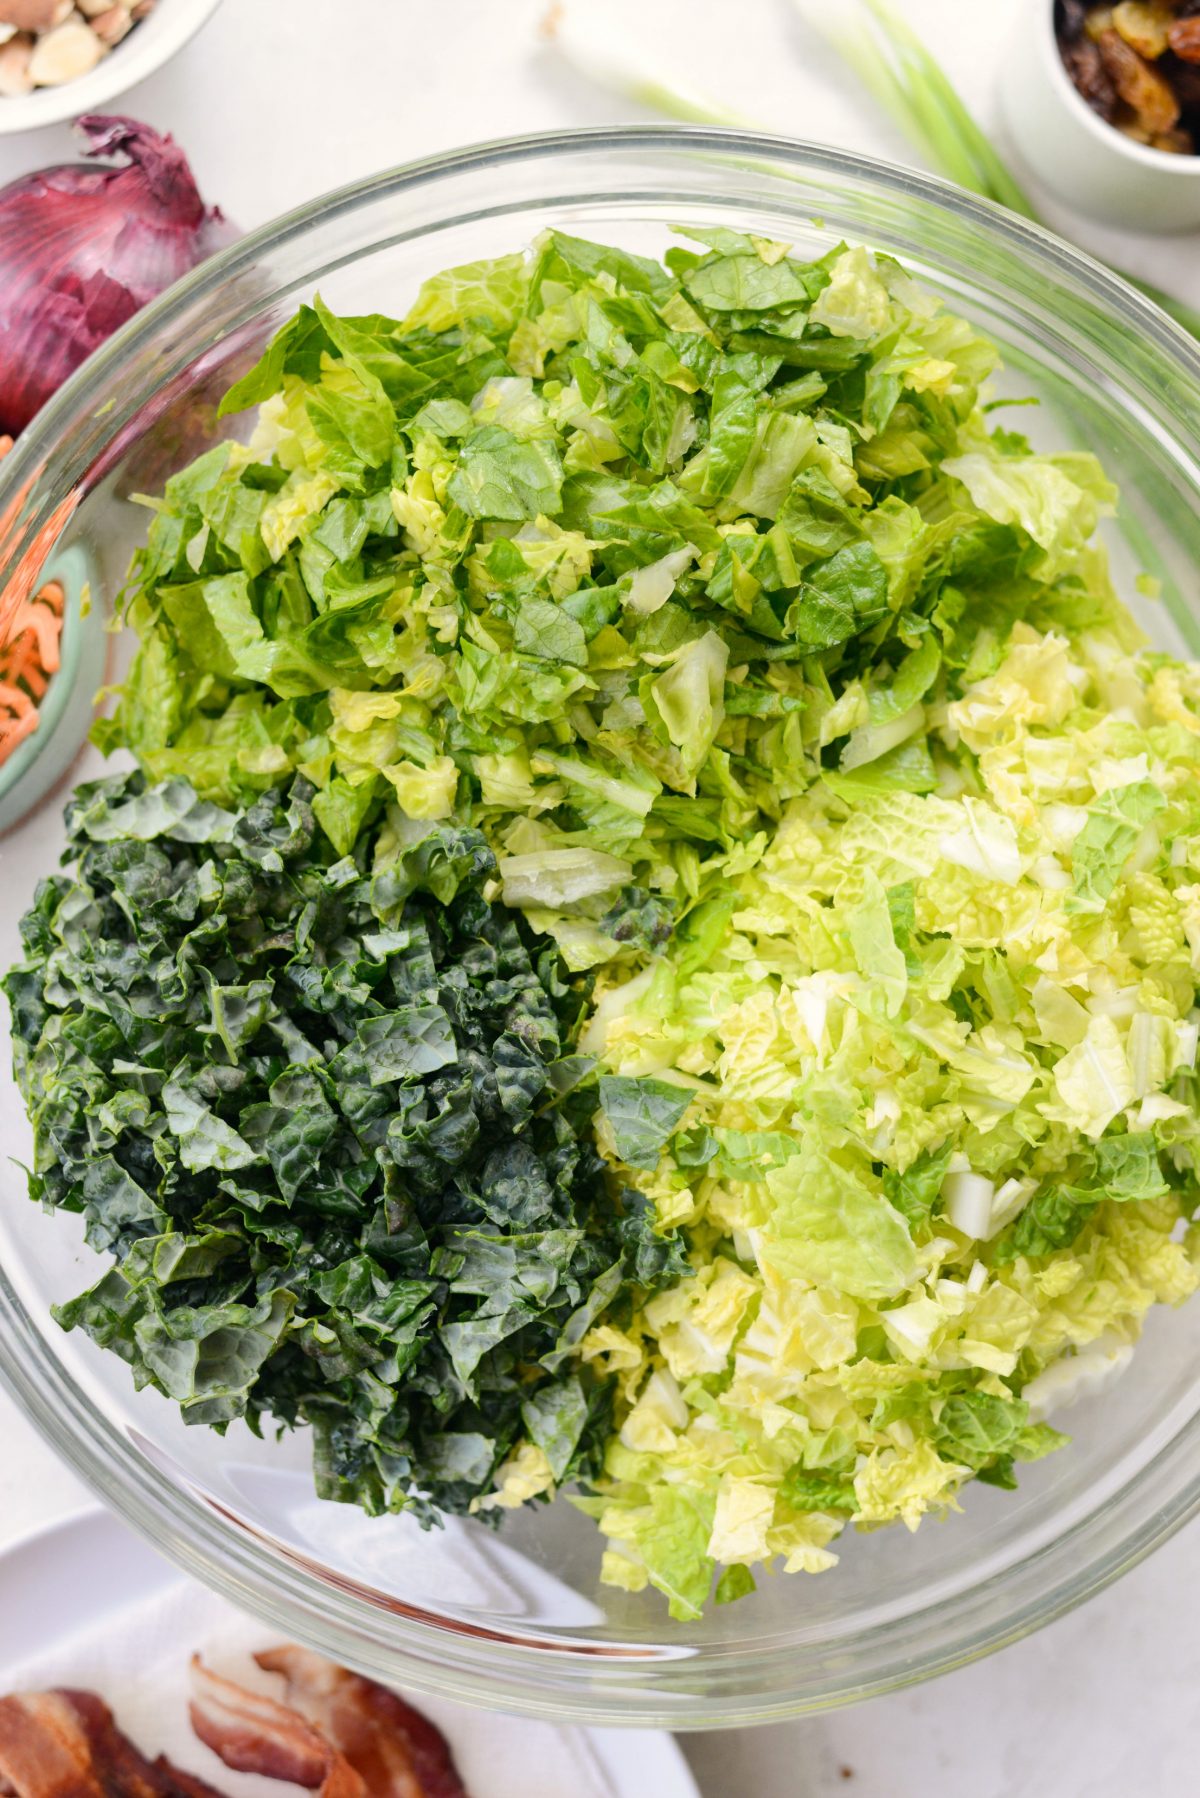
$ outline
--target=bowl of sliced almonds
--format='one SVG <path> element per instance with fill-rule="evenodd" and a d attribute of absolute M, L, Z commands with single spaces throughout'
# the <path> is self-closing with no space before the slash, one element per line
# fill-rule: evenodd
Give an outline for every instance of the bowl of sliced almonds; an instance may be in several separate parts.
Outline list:
<path fill-rule="evenodd" d="M 1011 137 L 1030 169 L 1061 197 L 1099 219 L 1140 230 L 1172 232 L 1200 227 L 1200 0 L 1026 0 L 1003 73 L 1002 98 Z"/>
<path fill-rule="evenodd" d="M 100 108 L 165 63 L 184 45 L 215 10 L 221 0 L 0 0 L 0 135 L 40 127 Z"/>

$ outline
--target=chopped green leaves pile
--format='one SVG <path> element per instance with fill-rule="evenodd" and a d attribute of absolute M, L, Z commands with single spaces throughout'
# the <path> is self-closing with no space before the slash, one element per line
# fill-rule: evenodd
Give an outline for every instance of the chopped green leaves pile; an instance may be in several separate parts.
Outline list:
<path fill-rule="evenodd" d="M 231 804 L 299 772 L 315 784 L 314 812 L 341 852 L 388 802 L 421 821 L 455 817 L 481 827 L 500 858 L 505 897 L 553 934 L 575 971 L 606 961 L 617 943 L 605 921 L 624 887 L 636 883 L 682 912 L 819 773 L 828 744 L 856 729 L 849 760 L 865 764 L 896 742 L 878 778 L 917 790 L 931 781 L 927 758 L 904 730 L 939 664 L 926 613 L 947 582 L 976 579 L 996 606 L 1002 581 L 1047 557 L 972 505 L 961 480 L 935 471 L 957 451 L 975 486 L 1040 491 L 1041 467 L 962 435 L 993 347 L 938 309 L 893 263 L 874 270 L 861 249 L 803 266 L 770 245 L 721 230 L 707 250 L 671 249 L 669 267 L 551 233 L 532 258 L 510 257 L 433 279 L 403 324 L 304 307 L 225 405 L 261 408 L 249 446 L 222 444 L 168 482 L 134 572 L 128 609 L 142 646 L 103 742 L 130 747 L 152 778 L 186 775 L 206 795 Z M 1064 512 L 1071 543 L 1082 541 L 1110 490 L 1085 457 L 1047 466 L 1044 535 Z M 939 503 L 914 503 L 932 483 Z"/>
<path fill-rule="evenodd" d="M 773 1561 L 817 1571 L 845 1523 L 916 1522 L 975 1475 L 998 1485 L 1062 1440 L 1043 1418 L 1071 1389 L 1121 1365 L 1146 1308 L 1195 1291 L 1200 1231 L 1180 1229 L 1196 1212 L 1200 1124 L 1194 1003 L 1200 947 L 1200 674 L 1147 656 L 1133 661 L 1099 633 L 1085 645 L 1016 625 L 995 671 L 930 708 L 924 742 L 943 774 L 939 792 L 846 795 L 841 783 L 818 782 L 801 798 L 727 902 L 710 902 L 722 922 L 698 966 L 682 926 L 647 983 L 613 989 L 596 1046 L 618 1082 L 673 1072 L 691 1080 L 692 1105 L 642 1181 L 662 1222 L 687 1234 L 695 1275 L 643 1305 L 629 1328 L 605 1319 L 582 1343 L 584 1362 L 621 1378 L 620 1433 L 607 1458 L 608 1490 L 590 1503 L 611 1540 L 607 1576 L 636 1589 L 651 1579 L 684 1617 L 699 1614 L 717 1565 Z M 644 1166 L 619 1139 L 616 1154 Z"/>
<path fill-rule="evenodd" d="M 116 1257 L 112 1271 L 59 1312 L 179 1404 L 187 1421 L 225 1426 L 234 1417 L 313 1425 L 318 1490 L 376 1511 L 408 1505 L 424 1516 L 487 1499 L 505 1462 L 527 1442 L 558 1481 L 596 1473 L 612 1408 L 608 1382 L 579 1369 L 572 1349 L 598 1312 L 635 1279 L 651 1285 L 679 1267 L 677 1252 L 653 1234 L 644 1201 L 612 1191 L 587 1130 L 594 1104 L 578 1091 L 590 1064 L 565 1050 L 573 1001 L 521 922 L 480 895 L 495 862 L 476 832 L 439 828 L 408 853 L 337 858 L 315 823 L 303 780 L 235 815 L 199 799 L 182 780 L 152 789 L 136 774 L 79 788 L 67 817 L 77 874 L 44 881 L 23 927 L 27 963 L 7 977 L 18 1072 L 39 1139 L 31 1189 L 45 1203 L 83 1214 L 89 1244 Z"/>
<path fill-rule="evenodd" d="M 1197 1286 L 1197 983 L 1200 978 L 1200 668 L 1151 653 L 1114 591 L 1096 529 L 1118 497 L 1092 455 L 1041 453 L 990 414 L 995 348 L 885 257 L 842 246 L 810 264 L 763 240 L 718 230 L 658 262 L 550 232 L 532 251 L 435 277 L 403 321 L 303 308 L 225 404 L 258 412 L 247 442 L 222 443 L 168 482 L 134 566 L 126 608 L 141 645 L 100 743 L 133 752 L 141 773 L 82 791 L 69 814 L 79 871 L 40 888 L 10 990 L 20 1077 L 38 1128 L 34 1196 L 80 1211 L 117 1266 L 66 1311 L 202 1420 L 312 1421 L 322 1490 L 376 1508 L 504 1508 L 575 1482 L 608 1539 L 607 1581 L 662 1590 L 678 1618 L 753 1590 L 755 1566 L 822 1570 L 840 1532 L 947 1509 L 972 1477 L 1003 1487 L 1063 1440 L 1047 1414 L 1121 1368 L 1150 1305 L 1184 1300 Z"/>

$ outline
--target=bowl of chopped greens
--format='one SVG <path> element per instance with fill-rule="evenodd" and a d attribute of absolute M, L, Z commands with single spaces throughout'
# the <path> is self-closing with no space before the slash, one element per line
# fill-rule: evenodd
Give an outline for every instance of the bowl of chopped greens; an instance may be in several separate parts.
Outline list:
<path fill-rule="evenodd" d="M 59 507 L 60 549 L 84 545 L 123 656 L 74 786 L 8 835 L 3 935 L 12 1065 L 1 1094 L 12 1162 L 0 1185 L 0 1372 L 45 1433 L 104 1497 L 186 1567 L 296 1636 L 378 1676 L 543 1715 L 686 1727 L 775 1719 L 917 1680 L 1014 1639 L 1088 1596 L 1159 1543 L 1200 1505 L 1197 987 L 1200 982 L 1200 354 L 1132 289 L 1034 226 L 911 173 L 779 139 L 667 128 L 536 138 L 442 157 L 335 194 L 222 252 L 105 345 L 31 427 L 0 471 L 11 561 Z M 196 455 L 185 374 L 233 336 L 263 344 Z M 148 485 L 143 435 L 183 448 Z"/>

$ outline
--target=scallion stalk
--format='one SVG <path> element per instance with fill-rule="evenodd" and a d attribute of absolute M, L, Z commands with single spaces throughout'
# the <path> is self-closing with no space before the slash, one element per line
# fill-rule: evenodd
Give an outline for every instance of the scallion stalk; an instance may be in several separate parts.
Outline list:
<path fill-rule="evenodd" d="M 978 125 L 940 64 L 911 27 L 899 18 L 887 0 L 860 0 L 860 29 L 847 28 L 845 9 L 791 0 L 806 23 L 818 29 L 913 144 L 927 165 L 945 178 L 1036 223 L 1044 223 L 1032 201 Z M 542 27 L 558 52 L 586 79 L 665 116 L 695 123 L 763 129 L 762 123 L 728 108 L 709 95 L 679 85 L 627 39 L 584 9 L 554 6 Z M 1200 311 L 1125 270 L 1113 271 L 1153 301 L 1191 335 L 1200 341 Z"/>
<path fill-rule="evenodd" d="M 704 92 L 681 87 L 623 34 L 612 29 L 588 7 L 570 9 L 554 4 L 542 22 L 542 33 L 555 49 L 581 76 L 613 93 L 666 116 L 687 122 L 753 129 L 762 128 L 754 121 L 725 107 Z"/>
<path fill-rule="evenodd" d="M 935 171 L 964 188 L 1038 223 L 1044 223 L 1032 202 L 965 105 L 943 68 L 915 31 L 898 16 L 888 0 L 860 0 L 860 30 L 847 28 L 844 12 L 832 20 L 827 8 L 816 9 L 802 0 L 792 2 L 805 21 L 821 31 Z M 1113 271 L 1161 307 L 1192 336 L 1200 339 L 1200 312 L 1131 273 L 1118 268 Z"/>

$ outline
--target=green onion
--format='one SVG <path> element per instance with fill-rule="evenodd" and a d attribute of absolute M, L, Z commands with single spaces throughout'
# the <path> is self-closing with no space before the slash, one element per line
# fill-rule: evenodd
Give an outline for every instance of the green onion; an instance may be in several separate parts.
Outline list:
<path fill-rule="evenodd" d="M 832 23 L 825 8 L 814 9 L 801 0 L 792 2 L 805 21 L 820 30 L 936 172 L 959 185 L 1034 222 L 1044 223 L 1035 207 L 965 105 L 940 64 L 913 29 L 898 17 L 888 0 L 861 0 L 859 29 L 847 28 L 844 13 Z M 1128 272 L 1116 268 L 1117 274 L 1161 307 L 1194 337 L 1200 338 L 1200 312 Z"/>
<path fill-rule="evenodd" d="M 1035 221 L 1038 216 L 1031 200 L 1012 175 L 962 101 L 943 69 L 911 28 L 899 18 L 885 0 L 864 0 L 884 41 L 864 35 L 861 41 L 865 53 L 860 64 L 855 40 L 846 35 L 844 52 L 864 75 L 869 62 L 876 61 L 886 70 L 894 100 L 890 103 L 884 90 L 872 83 L 877 96 L 908 134 L 924 148 L 932 165 L 960 185 Z"/>
<path fill-rule="evenodd" d="M 1036 223 L 1044 223 L 1034 205 L 967 108 L 944 70 L 916 33 L 896 15 L 887 0 L 860 0 L 859 28 L 847 27 L 844 9 L 791 0 L 801 17 L 825 36 L 920 153 L 926 164 L 945 178 Z M 586 8 L 570 11 L 555 5 L 542 26 L 555 49 L 586 79 L 665 116 L 695 123 L 763 129 L 762 123 L 728 108 L 706 93 L 680 86 L 636 47 L 625 34 L 610 28 Z M 1200 341 L 1200 312 L 1126 270 L 1113 270 L 1163 309 L 1188 333 Z"/>
<path fill-rule="evenodd" d="M 725 107 L 702 91 L 682 88 L 622 33 L 613 29 L 586 7 L 570 11 L 554 4 L 543 20 L 541 30 L 548 42 L 582 77 L 626 99 L 671 118 L 699 124 L 759 129 L 758 123 Z"/>

